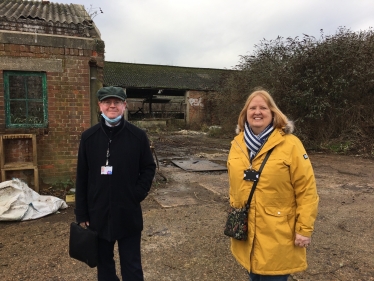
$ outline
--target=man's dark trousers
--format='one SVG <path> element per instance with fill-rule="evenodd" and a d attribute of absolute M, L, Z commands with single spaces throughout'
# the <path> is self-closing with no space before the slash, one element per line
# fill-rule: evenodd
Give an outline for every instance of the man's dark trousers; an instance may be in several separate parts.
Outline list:
<path fill-rule="evenodd" d="M 139 235 L 128 237 L 122 238 L 117 241 L 120 260 L 122 280 L 125 281 L 144 281 L 143 273 L 142 269 L 141 260 L 140 246 L 141 240 L 141 232 Z M 98 281 L 118 281 L 121 280 L 117 277 L 115 269 L 114 253 L 114 249 L 115 241 L 109 241 L 99 238 L 99 260 L 97 268 L 98 274 Z"/>

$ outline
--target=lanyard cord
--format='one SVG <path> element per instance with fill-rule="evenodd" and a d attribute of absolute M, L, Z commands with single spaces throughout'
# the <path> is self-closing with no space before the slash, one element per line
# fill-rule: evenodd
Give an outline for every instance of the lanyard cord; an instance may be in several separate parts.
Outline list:
<path fill-rule="evenodd" d="M 110 131 L 110 136 L 107 135 L 108 139 L 109 139 L 108 144 L 107 152 L 106 157 L 106 166 L 108 166 L 110 154 L 110 145 L 112 141 L 111 139 L 112 135 L 112 131 Z M 105 134 L 105 131 L 104 132 Z"/>
<path fill-rule="evenodd" d="M 106 166 L 108 166 L 110 154 L 110 150 L 109 147 L 110 149 L 110 144 L 112 141 L 113 140 L 109 139 L 107 151 L 106 158 Z"/>
<path fill-rule="evenodd" d="M 115 127 L 110 128 L 109 131 L 109 135 L 108 135 L 103 126 L 103 124 L 101 127 L 104 133 L 108 138 L 109 140 L 108 139 L 108 144 L 106 156 L 106 164 L 104 165 L 108 166 L 109 162 L 110 152 L 110 145 L 112 141 L 113 133 L 113 128 Z"/>

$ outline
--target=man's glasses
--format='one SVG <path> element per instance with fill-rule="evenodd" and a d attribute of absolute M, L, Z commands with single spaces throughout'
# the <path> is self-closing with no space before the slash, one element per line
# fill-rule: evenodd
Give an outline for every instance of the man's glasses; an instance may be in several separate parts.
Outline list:
<path fill-rule="evenodd" d="M 113 101 L 105 100 L 100 102 L 106 105 L 107 106 L 111 106 L 109 105 L 114 104 L 115 106 L 119 106 L 119 105 L 123 104 L 123 101 L 118 101 L 120 100 Z"/>

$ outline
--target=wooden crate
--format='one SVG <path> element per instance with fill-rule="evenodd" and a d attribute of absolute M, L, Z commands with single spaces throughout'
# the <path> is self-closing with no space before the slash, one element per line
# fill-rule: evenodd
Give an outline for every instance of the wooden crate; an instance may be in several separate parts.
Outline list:
<path fill-rule="evenodd" d="M 39 193 L 39 178 L 37 162 L 37 155 L 36 134 L 5 134 L 0 136 L 0 154 L 1 160 L 0 158 L 1 177 L 2 181 L 6 181 L 6 171 L 27 170 L 33 170 L 34 176 L 34 190 Z M 30 158 L 27 156 L 22 158 L 22 153 L 21 148 L 18 153 L 20 157 L 17 159 L 8 161 L 5 156 L 8 149 L 6 145 L 7 140 L 24 140 L 30 139 L 32 148 L 31 155 L 32 159 L 28 160 L 30 161 L 24 160 Z"/>

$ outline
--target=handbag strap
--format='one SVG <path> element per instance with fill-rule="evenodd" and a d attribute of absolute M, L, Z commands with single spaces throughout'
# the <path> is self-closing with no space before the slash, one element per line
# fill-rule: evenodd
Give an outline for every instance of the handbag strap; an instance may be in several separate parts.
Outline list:
<path fill-rule="evenodd" d="M 259 176 L 258 180 L 253 183 L 251 191 L 246 205 L 245 206 L 248 211 L 250 204 L 250 203 L 252 199 L 255 189 L 260 178 L 260 176 L 262 172 L 264 166 L 268 159 L 274 148 L 273 146 L 267 153 L 262 163 L 258 172 L 259 172 Z"/>

